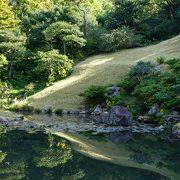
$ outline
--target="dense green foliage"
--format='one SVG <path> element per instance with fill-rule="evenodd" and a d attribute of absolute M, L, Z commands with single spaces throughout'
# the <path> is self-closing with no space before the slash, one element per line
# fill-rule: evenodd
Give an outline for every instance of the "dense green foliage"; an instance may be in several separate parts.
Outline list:
<path fill-rule="evenodd" d="M 100 104 L 105 102 L 106 99 L 105 94 L 106 90 L 105 87 L 101 86 L 96 86 L 94 85 L 90 87 L 81 94 L 80 95 L 84 97 L 85 97 L 86 103 L 89 104 L 95 105 L 99 103 L 100 103 Z"/>
<path fill-rule="evenodd" d="M 35 1 L 31 0 L 0 0 L 0 74 L 1 86 L 6 83 L 8 91 L 6 98 L 22 98 L 26 92 L 29 96 L 36 92 L 58 80 L 64 78 L 69 75 L 72 70 L 72 65 L 82 59 L 86 56 L 95 53 L 117 51 L 126 48 L 141 46 L 157 41 L 168 38 L 179 33 L 180 21 L 180 0 L 125 0 L 121 1 L 117 0 L 72 0 L 39 0 Z"/>
<path fill-rule="evenodd" d="M 42 52 L 38 52 L 38 60 L 37 58 L 38 63 L 36 64 L 38 64 L 34 71 L 35 71 L 36 75 L 40 76 L 41 77 L 50 83 L 52 83 L 57 80 L 66 77 L 72 70 L 73 61 L 69 59 L 66 55 L 63 55 L 59 54 L 57 50 L 50 50 L 52 51 Z"/>
<path fill-rule="evenodd" d="M 151 62 L 143 62 L 141 61 L 131 68 L 128 74 L 118 85 L 121 90 L 121 95 L 116 97 L 110 98 L 105 96 L 106 87 L 102 86 L 94 86 L 90 87 L 82 94 L 89 104 L 89 105 L 93 105 L 102 104 L 106 103 L 106 106 L 111 108 L 113 106 L 117 105 L 121 105 L 127 107 L 133 114 L 136 117 L 140 115 L 145 115 L 154 104 L 157 104 L 161 112 L 154 118 L 154 120 L 158 119 L 160 121 L 163 114 L 169 113 L 173 111 L 179 111 L 180 109 L 180 59 L 172 59 L 165 62 L 161 64 L 155 64 Z"/>

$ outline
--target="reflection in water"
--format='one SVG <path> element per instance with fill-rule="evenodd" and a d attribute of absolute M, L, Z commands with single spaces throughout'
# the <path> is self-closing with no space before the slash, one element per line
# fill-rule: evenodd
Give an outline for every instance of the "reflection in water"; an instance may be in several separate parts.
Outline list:
<path fill-rule="evenodd" d="M 7 131 L 1 128 L 0 131 L 0 179 L 3 180 L 9 179 L 16 180 L 22 179 L 47 180 L 68 180 L 85 179 L 89 180 L 93 179 L 98 180 L 119 180 L 123 179 L 132 180 L 140 180 L 149 179 L 147 180 L 169 179 L 156 171 L 144 169 L 139 166 L 134 167 L 125 163 L 124 165 L 119 163 L 114 164 L 107 162 L 119 157 L 115 155 L 121 155 L 129 158 L 129 163 L 143 164 L 155 165 L 162 169 L 167 168 L 174 172 L 177 176 L 179 172 L 178 150 L 175 148 L 179 148 L 179 143 L 163 142 L 161 144 L 155 136 L 135 135 L 132 139 L 130 134 L 118 134 L 124 138 L 117 139 L 118 135 L 102 136 L 93 136 L 89 134 L 84 135 L 78 134 L 64 134 L 64 138 L 55 135 L 38 132 L 31 134 L 24 131 Z M 74 150 L 78 144 L 83 148 L 87 148 L 93 153 L 99 154 L 95 160 L 82 154 Z M 102 159 L 107 156 L 107 161 L 101 161 L 96 159 Z M 110 153 L 105 155 L 103 147 Z M 67 140 L 69 136 L 69 141 L 64 139 L 66 135 Z M 112 144 L 115 143 L 122 143 L 119 145 Z M 109 137 L 113 142 L 108 141 Z M 58 135 L 63 136 L 63 133 Z M 123 161 L 124 159 L 119 158 Z M 86 154 L 84 149 L 84 154 Z"/>
<path fill-rule="evenodd" d="M 128 131 L 117 132 L 107 133 L 107 136 L 109 140 L 115 144 L 120 144 L 125 143 L 129 140 L 131 139 L 132 135 L 132 131 L 130 130 L 126 130 Z"/>

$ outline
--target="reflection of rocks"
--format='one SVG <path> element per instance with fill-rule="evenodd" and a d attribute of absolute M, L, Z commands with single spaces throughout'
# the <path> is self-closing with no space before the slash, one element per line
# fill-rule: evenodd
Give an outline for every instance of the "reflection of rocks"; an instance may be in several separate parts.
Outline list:
<path fill-rule="evenodd" d="M 107 135 L 108 139 L 112 140 L 110 141 L 113 142 L 114 144 L 118 144 L 125 143 L 132 137 L 132 131 L 130 130 L 128 131 L 116 132 L 108 133 Z"/>
<path fill-rule="evenodd" d="M 153 123 L 153 121 L 152 117 L 148 116 L 139 116 L 138 118 L 138 122 L 143 123 Z"/>
<path fill-rule="evenodd" d="M 108 87 L 107 90 L 106 96 L 109 97 L 115 97 L 120 96 L 120 88 L 116 86 L 112 86 L 114 87 Z"/>
<path fill-rule="evenodd" d="M 180 115 L 176 114 L 171 114 L 173 115 L 168 115 L 166 118 L 167 123 L 168 122 L 172 122 L 172 123 L 176 122 L 180 122 Z"/>
<path fill-rule="evenodd" d="M 178 138 L 180 138 L 180 123 L 178 123 L 174 125 L 172 131 L 173 135 L 174 135 Z"/>
<path fill-rule="evenodd" d="M 157 154 L 151 154 L 147 152 L 144 152 L 140 150 L 136 150 L 131 154 L 129 155 L 130 159 L 136 162 L 144 164 L 157 164 L 160 160 L 160 156 Z"/>
<path fill-rule="evenodd" d="M 128 110 L 123 107 L 119 106 L 114 106 L 109 112 L 107 116 L 104 119 L 104 123 L 111 125 L 117 125 L 128 126 L 132 125 L 132 120 L 133 122 L 132 115 Z"/>

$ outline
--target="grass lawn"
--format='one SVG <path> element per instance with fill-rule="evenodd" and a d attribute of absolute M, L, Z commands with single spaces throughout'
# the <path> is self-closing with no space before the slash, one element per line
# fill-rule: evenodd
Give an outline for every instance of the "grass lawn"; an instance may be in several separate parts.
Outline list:
<path fill-rule="evenodd" d="M 159 57 L 163 57 L 167 59 L 169 58 L 180 57 L 180 35 L 168 40 L 167 40 L 155 45 L 140 48 L 128 49 L 124 50 L 114 53 L 105 54 L 94 56 L 88 58 L 84 61 L 78 64 L 74 67 L 74 71 L 71 76 L 54 84 L 53 86 L 49 87 L 38 93 L 28 98 L 28 103 L 33 106 L 37 108 L 41 108 L 47 105 L 50 105 L 57 109 L 57 108 L 68 109 L 77 109 L 82 106 L 83 100 L 79 95 L 82 92 L 87 88 L 92 85 L 104 85 L 119 82 L 127 72 L 130 66 L 131 66 L 140 60 L 155 60 Z"/>

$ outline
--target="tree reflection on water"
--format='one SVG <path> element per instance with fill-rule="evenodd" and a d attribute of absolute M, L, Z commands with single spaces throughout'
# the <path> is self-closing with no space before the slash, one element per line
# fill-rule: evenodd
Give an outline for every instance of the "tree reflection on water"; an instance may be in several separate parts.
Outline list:
<path fill-rule="evenodd" d="M 134 180 L 153 179 L 167 179 L 167 178 L 157 173 L 141 169 L 116 165 L 111 163 L 89 158 L 75 151 L 72 147 L 71 143 L 63 138 L 52 134 L 46 134 L 42 132 L 30 133 L 23 131 L 13 130 L 15 131 L 8 131 L 4 128 L 0 128 L 0 179 L 3 180 L 9 179 L 16 180 L 22 179 L 47 180 L 67 180 L 86 179 L 109 180 L 130 179 Z M 151 139 L 151 137 L 147 137 L 143 138 L 142 136 L 130 138 L 132 134 L 125 135 L 123 139 L 118 139 L 116 135 L 112 134 L 108 136 L 105 136 L 107 141 L 111 140 L 115 143 L 119 142 L 124 143 L 126 142 L 125 147 L 130 153 L 130 157 L 133 161 L 137 161 L 139 163 L 155 163 L 173 169 L 178 172 L 177 168 L 179 164 L 174 156 L 177 151 L 171 146 L 167 151 L 159 147 L 166 148 L 161 144 L 157 145 L 158 143 L 157 139 Z M 167 158 L 167 153 L 170 153 L 171 157 Z M 153 143 L 154 148 L 149 148 L 152 144 Z M 158 149 L 157 153 L 153 152 Z M 176 163 L 173 167 L 172 163 Z M 115 136 L 115 141 L 112 140 Z M 103 143 L 105 143 L 103 138 Z"/>

